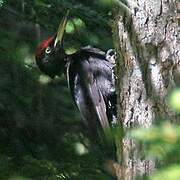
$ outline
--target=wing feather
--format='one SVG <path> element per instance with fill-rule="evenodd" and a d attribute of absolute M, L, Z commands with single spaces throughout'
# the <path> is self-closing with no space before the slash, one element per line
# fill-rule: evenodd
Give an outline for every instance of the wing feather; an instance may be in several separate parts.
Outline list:
<path fill-rule="evenodd" d="M 84 77 L 82 79 L 82 85 L 84 86 L 83 90 L 84 88 L 86 91 L 86 98 L 87 96 L 89 100 L 92 103 L 93 107 L 87 107 L 90 108 L 97 116 L 97 118 L 103 130 L 105 137 L 106 135 L 106 139 L 107 139 L 111 137 L 111 132 L 109 123 L 106 110 L 106 106 L 104 98 L 100 88 L 97 83 L 97 80 L 94 74 L 93 73 L 92 67 L 89 61 L 87 60 L 85 60 L 81 62 L 82 67 L 80 73 L 81 71 L 81 73 L 80 77 Z"/>

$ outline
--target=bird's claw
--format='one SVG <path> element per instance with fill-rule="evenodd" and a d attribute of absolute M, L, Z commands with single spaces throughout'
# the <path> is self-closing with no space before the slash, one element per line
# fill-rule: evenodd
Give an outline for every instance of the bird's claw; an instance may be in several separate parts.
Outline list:
<path fill-rule="evenodd" d="M 113 49 L 109 49 L 106 53 L 106 59 L 113 65 L 115 65 L 116 58 L 117 56 L 116 57 L 116 53 Z"/>

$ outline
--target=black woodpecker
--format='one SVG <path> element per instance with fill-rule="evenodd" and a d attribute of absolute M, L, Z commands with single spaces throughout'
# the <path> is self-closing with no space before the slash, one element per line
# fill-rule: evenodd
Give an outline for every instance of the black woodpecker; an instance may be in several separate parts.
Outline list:
<path fill-rule="evenodd" d="M 79 110 L 82 118 L 87 126 L 92 136 L 89 138 L 98 143 L 103 141 L 107 141 L 110 145 L 112 142 L 112 136 L 111 129 L 114 124 L 116 124 L 116 97 L 114 77 L 113 71 L 114 63 L 114 55 L 111 49 L 106 53 L 98 49 L 88 46 L 82 48 L 74 54 L 70 55 L 66 55 L 62 45 L 62 40 L 67 20 L 67 14 L 61 22 L 58 29 L 57 33 L 54 35 L 41 42 L 36 51 L 36 62 L 41 71 L 46 74 L 53 78 L 56 75 L 60 76 L 64 72 L 67 79 L 68 85 L 70 89 L 73 99 Z"/>

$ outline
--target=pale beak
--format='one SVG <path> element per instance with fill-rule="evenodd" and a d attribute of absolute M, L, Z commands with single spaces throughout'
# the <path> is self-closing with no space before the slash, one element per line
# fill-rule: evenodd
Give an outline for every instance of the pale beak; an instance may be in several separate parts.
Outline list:
<path fill-rule="evenodd" d="M 63 18 L 58 28 L 57 34 L 56 37 L 54 45 L 54 47 L 56 47 L 57 43 L 62 43 L 62 41 L 64 33 L 66 26 L 69 13 L 69 9 L 66 13 L 66 14 Z"/>

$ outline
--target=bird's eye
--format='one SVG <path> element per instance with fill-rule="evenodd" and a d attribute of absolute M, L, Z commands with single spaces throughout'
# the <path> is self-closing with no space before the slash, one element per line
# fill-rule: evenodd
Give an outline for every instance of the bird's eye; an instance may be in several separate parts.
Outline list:
<path fill-rule="evenodd" d="M 51 53 L 51 48 L 49 47 L 47 47 L 45 51 L 47 54 Z"/>

